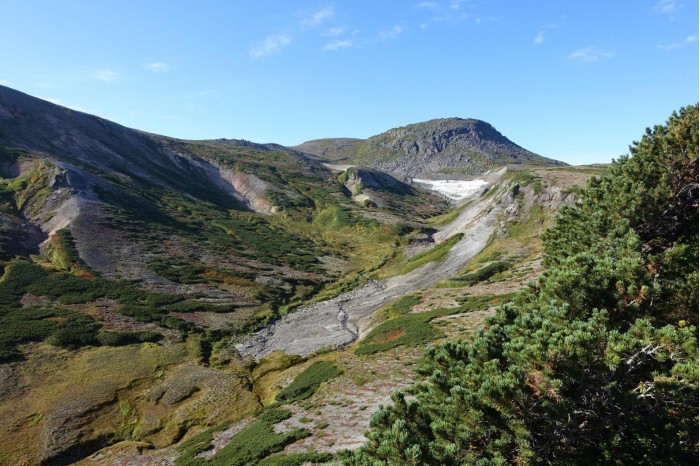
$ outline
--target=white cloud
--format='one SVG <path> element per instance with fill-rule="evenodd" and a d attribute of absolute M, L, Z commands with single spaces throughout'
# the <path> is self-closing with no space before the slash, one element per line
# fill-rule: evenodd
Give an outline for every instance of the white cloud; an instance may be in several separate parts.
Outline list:
<path fill-rule="evenodd" d="M 145 69 L 152 72 L 157 73 L 165 72 L 169 69 L 169 65 L 165 63 L 161 62 L 152 62 L 145 65 L 144 66 Z"/>
<path fill-rule="evenodd" d="M 656 4 L 654 8 L 657 12 L 664 14 L 672 14 L 676 12 L 681 8 L 682 8 L 684 4 L 680 3 L 675 0 L 659 0 Z"/>
<path fill-rule="evenodd" d="M 454 0 L 450 2 L 449 8 L 455 10 L 457 10 L 461 8 L 462 3 L 466 2 L 464 1 L 466 0 Z"/>
<path fill-rule="evenodd" d="M 13 83 L 9 81 L 0 79 L 0 85 L 8 87 L 12 87 L 13 85 Z"/>
<path fill-rule="evenodd" d="M 276 34 L 278 35 L 269 36 L 260 44 L 252 48 L 249 52 L 250 57 L 255 59 L 262 58 L 274 53 L 278 52 L 287 46 L 291 44 L 292 40 L 288 35 L 282 34 Z"/>
<path fill-rule="evenodd" d="M 614 53 L 607 51 L 603 51 L 597 50 L 591 47 L 587 47 L 578 50 L 572 53 L 568 56 L 570 59 L 575 60 L 581 62 L 594 62 L 598 61 L 602 59 L 607 59 L 612 57 Z"/>
<path fill-rule="evenodd" d="M 680 42 L 664 45 L 657 46 L 663 50 L 671 50 L 681 48 L 694 43 L 698 41 L 698 35 L 690 35 Z"/>
<path fill-rule="evenodd" d="M 381 37 L 385 39 L 390 39 L 394 38 L 400 34 L 404 31 L 404 27 L 400 25 L 395 25 L 390 29 L 381 33 Z"/>
<path fill-rule="evenodd" d="M 413 8 L 422 9 L 434 9 L 439 7 L 437 6 L 439 6 L 437 2 L 429 1 L 423 1 L 413 6 L 415 7 Z"/>
<path fill-rule="evenodd" d="M 343 48 L 351 47 L 353 45 L 352 41 L 348 40 L 335 40 L 330 42 L 326 43 L 322 49 L 324 51 L 332 51 L 337 50 Z"/>
<path fill-rule="evenodd" d="M 304 27 L 311 28 L 316 27 L 335 15 L 335 10 L 331 7 L 325 7 L 314 12 L 302 20 L 301 25 Z"/>
<path fill-rule="evenodd" d="M 120 74 L 112 70 L 106 68 L 102 68 L 95 71 L 89 76 L 93 79 L 98 80 L 105 82 L 112 82 L 120 78 Z"/>
<path fill-rule="evenodd" d="M 421 23 L 419 26 L 420 29 L 423 30 L 427 29 L 428 28 L 428 24 L 426 23 Z"/>
<path fill-rule="evenodd" d="M 323 35 L 327 37 L 336 37 L 344 34 L 346 30 L 344 27 L 332 27 L 334 28 L 329 28 Z"/>
<path fill-rule="evenodd" d="M 539 31 L 535 37 L 534 36 L 533 42 L 538 45 L 543 43 L 545 39 L 545 31 Z"/>

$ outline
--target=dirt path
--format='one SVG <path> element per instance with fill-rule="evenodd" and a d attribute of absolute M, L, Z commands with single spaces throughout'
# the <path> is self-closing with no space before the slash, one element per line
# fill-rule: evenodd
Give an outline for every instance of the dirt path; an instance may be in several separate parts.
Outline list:
<path fill-rule="evenodd" d="M 452 249 L 445 260 L 439 263 L 431 262 L 407 274 L 388 278 L 380 281 L 371 281 L 363 286 L 329 300 L 311 305 L 284 317 L 265 329 L 253 335 L 235 348 L 244 355 L 251 355 L 257 360 L 274 351 L 281 350 L 288 354 L 308 355 L 323 349 L 335 349 L 347 346 L 363 336 L 372 327 L 372 317 L 375 311 L 385 304 L 408 293 L 431 287 L 440 281 L 455 274 L 484 247 L 497 225 L 499 216 L 508 205 L 510 199 L 491 196 L 484 200 L 478 200 L 480 193 L 474 193 L 471 205 L 462 211 L 458 217 L 435 235 L 436 240 L 440 242 L 457 233 L 464 233 L 464 237 Z"/>

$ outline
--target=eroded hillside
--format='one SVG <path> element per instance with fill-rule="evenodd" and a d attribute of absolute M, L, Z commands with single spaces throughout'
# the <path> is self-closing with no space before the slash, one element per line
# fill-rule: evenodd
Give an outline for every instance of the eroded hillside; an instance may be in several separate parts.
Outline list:
<path fill-rule="evenodd" d="M 513 293 L 541 273 L 541 245 L 539 237 L 558 207 L 574 199 L 573 190 L 591 175 L 585 171 L 549 169 L 503 172 L 489 190 L 479 192 L 451 214 L 428 220 L 436 227 L 430 239 L 401 247 L 399 253 L 378 269 L 361 278 L 367 282 L 345 294 L 299 309 L 250 339 L 235 339 L 215 353 L 218 360 L 231 359 L 216 369 L 226 372 L 234 370 L 248 374 L 253 390 L 268 413 L 282 410 L 263 438 L 277 446 L 270 451 L 280 452 L 266 460 L 273 464 L 299 464 L 306 460 L 322 463 L 331 460 L 331 454 L 361 445 L 372 413 L 390 401 L 390 395 L 421 378 L 417 372 L 425 346 L 450 338 L 468 338 L 492 312 L 493 307 L 510 299 Z M 240 458 L 233 445 L 252 441 L 248 428 L 262 428 L 259 416 L 222 424 L 212 429 L 195 428 L 184 437 L 191 440 L 170 448 L 141 451 L 148 443 L 121 443 L 103 450 L 84 464 L 111 464 L 115 461 L 151 462 L 161 464 L 208 464 L 238 464 Z M 486 242 L 464 257 L 462 249 L 474 244 L 483 233 Z M 262 447 L 252 453 L 260 460 L 270 454 Z M 331 364 L 334 369 L 328 373 L 317 367 L 320 362 Z M 239 358 L 246 353 L 255 357 L 244 362 Z M 453 231 L 459 231 L 464 236 L 455 242 Z M 404 290 L 401 279 L 412 285 Z"/>
<path fill-rule="evenodd" d="M 284 457 L 266 459 L 264 465 L 331 461 L 333 452 L 359 446 L 370 416 L 395 390 L 411 383 L 424 346 L 452 336 L 468 337 L 493 307 L 540 272 L 540 235 L 559 206 L 573 201 L 576 186 L 601 169 L 527 167 L 495 170 L 485 176 L 489 186 L 454 205 L 443 197 L 374 169 L 356 168 L 335 172 L 300 151 L 236 140 L 185 141 L 139 132 L 0 87 L 0 425 L 7 426 L 0 437 L 0 462 L 12 464 L 68 464 L 84 458 L 85 464 L 137 463 L 142 464 L 247 464 L 284 450 Z"/>

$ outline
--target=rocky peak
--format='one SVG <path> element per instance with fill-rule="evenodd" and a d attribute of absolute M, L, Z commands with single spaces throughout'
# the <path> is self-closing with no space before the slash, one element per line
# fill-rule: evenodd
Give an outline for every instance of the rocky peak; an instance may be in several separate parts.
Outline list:
<path fill-rule="evenodd" d="M 500 165 L 512 164 L 557 165 L 562 163 L 538 155 L 512 142 L 489 123 L 477 119 L 443 118 L 394 128 L 365 140 L 327 139 L 308 142 L 296 147 L 329 160 L 348 162 L 381 170 L 399 178 L 425 177 L 429 178 L 466 177 L 477 175 Z"/>

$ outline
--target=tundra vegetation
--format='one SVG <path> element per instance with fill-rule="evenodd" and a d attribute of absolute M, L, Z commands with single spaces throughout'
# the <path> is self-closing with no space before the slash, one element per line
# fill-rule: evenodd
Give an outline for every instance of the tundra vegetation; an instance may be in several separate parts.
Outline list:
<path fill-rule="evenodd" d="M 563 208 L 553 227 L 544 236 L 545 272 L 510 303 L 500 307 L 486 328 L 470 341 L 449 341 L 428 349 L 422 370 L 426 378 L 406 392 L 394 395 L 394 404 L 379 411 L 372 419 L 367 445 L 345 456 L 346 464 L 364 465 L 447 464 L 697 464 L 698 453 L 698 105 L 675 112 L 665 125 L 652 128 L 630 147 L 630 155 L 618 158 L 602 177 L 591 179 L 574 206 Z"/>
<path fill-rule="evenodd" d="M 362 464 L 569 463 L 578 455 L 594 462 L 682 462 L 696 455 L 693 430 L 696 362 L 697 243 L 697 184 L 697 109 L 685 109 L 665 127 L 655 128 L 606 174 L 582 191 L 572 185 L 607 171 L 600 167 L 561 167 L 500 139 L 533 166 L 513 165 L 493 176 L 492 185 L 455 209 L 445 199 L 374 169 L 358 167 L 338 176 L 309 156 L 288 148 L 232 140 L 184 141 L 142 133 L 0 88 L 0 341 L 0 459 L 1 464 L 237 464 L 288 465 L 345 461 Z M 250 333 L 331 298 L 446 264 L 454 265 L 436 286 L 386 298 L 350 347 L 322 346 L 306 357 L 275 351 L 255 361 L 236 349 Z M 478 127 L 497 140 L 503 136 L 479 121 L 438 120 L 388 133 L 365 144 L 358 157 L 384 147 L 386 166 L 412 147 L 410 131 L 416 131 L 420 158 L 430 151 L 431 134 L 445 130 L 460 137 L 447 143 L 443 161 L 473 143 L 475 166 L 445 168 L 459 174 L 499 165 L 499 154 L 477 154 Z M 483 249 L 469 263 L 455 249 L 473 240 L 473 218 L 493 217 L 493 233 Z M 367 438 L 361 436 L 376 408 L 418 380 L 409 397 L 395 396 L 396 404 L 378 412 Z M 578 205 L 564 211 L 545 239 L 556 209 L 579 196 Z M 547 272 L 523 293 L 513 293 L 542 272 L 542 249 Z M 368 439 L 369 443 L 354 454 L 337 455 L 345 448 L 356 449 Z"/>

